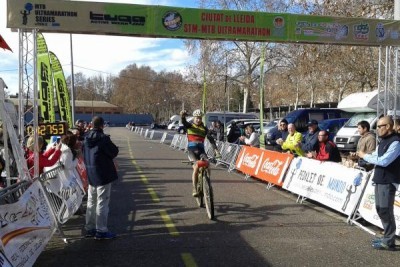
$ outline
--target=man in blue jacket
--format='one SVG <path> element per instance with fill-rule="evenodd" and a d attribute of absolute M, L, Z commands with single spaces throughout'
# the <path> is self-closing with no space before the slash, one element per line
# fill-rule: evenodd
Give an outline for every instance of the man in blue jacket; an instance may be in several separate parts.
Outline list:
<path fill-rule="evenodd" d="M 382 223 L 384 231 L 383 237 L 374 239 L 372 242 L 372 248 L 380 250 L 395 250 L 396 228 L 396 221 L 394 213 L 394 209 L 395 195 L 400 183 L 400 137 L 393 130 L 394 123 L 391 117 L 387 116 L 380 118 L 377 124 L 377 132 L 381 140 L 378 146 L 374 152 L 370 154 L 367 154 L 361 151 L 357 151 L 357 156 L 365 160 L 365 161 L 375 165 L 374 175 L 372 180 L 375 187 L 375 202 L 376 210 Z"/>
<path fill-rule="evenodd" d="M 318 134 L 320 130 L 318 126 L 318 122 L 316 120 L 312 120 L 308 122 L 308 131 L 303 137 L 301 146 L 302 150 L 306 153 L 308 153 L 314 150 L 314 148 L 318 143 Z"/>
<path fill-rule="evenodd" d="M 95 239 L 111 239 L 116 237 L 116 234 L 109 231 L 107 226 L 111 188 L 111 183 L 118 179 L 117 171 L 115 167 L 113 159 L 118 155 L 119 151 L 118 147 L 111 141 L 110 137 L 103 132 L 104 124 L 104 118 L 96 116 L 92 119 L 92 128 L 85 136 L 83 147 L 83 154 L 89 183 L 86 218 L 86 223 L 85 227 L 86 233 L 85 237 L 95 237 Z"/>

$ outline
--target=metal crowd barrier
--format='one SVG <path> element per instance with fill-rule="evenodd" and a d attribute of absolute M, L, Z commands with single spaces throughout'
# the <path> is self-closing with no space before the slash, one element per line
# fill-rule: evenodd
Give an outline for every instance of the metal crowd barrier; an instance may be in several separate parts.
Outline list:
<path fill-rule="evenodd" d="M 164 143 L 166 140 L 166 138 L 168 134 L 167 132 L 164 132 L 160 141 L 160 143 Z"/>
<path fill-rule="evenodd" d="M 81 203 L 78 202 L 74 203 L 76 209 L 71 209 L 71 207 L 68 207 L 68 203 L 72 200 L 76 201 L 80 198 L 81 201 L 84 194 L 82 190 L 77 187 L 72 187 L 66 188 L 58 192 L 52 192 L 49 187 L 52 179 L 61 179 L 59 175 L 63 170 L 63 166 L 61 165 L 53 169 L 43 173 L 39 177 L 40 184 L 43 188 L 44 194 L 48 202 L 53 214 L 56 223 L 56 227 L 58 232 L 63 240 L 67 243 L 67 240 L 61 228 L 61 225 L 67 222 L 74 214 L 79 207 Z M 77 194 L 80 194 L 78 199 Z"/>
<path fill-rule="evenodd" d="M 170 146 L 175 149 L 178 145 L 179 135 L 180 134 L 175 134 L 173 137 L 172 141 L 171 142 Z"/>
<path fill-rule="evenodd" d="M 217 165 L 220 164 L 227 166 L 229 172 L 230 172 L 236 169 L 236 161 L 239 154 L 241 148 L 238 144 L 234 144 L 226 142 L 220 142 L 220 147 L 218 147 L 218 149 L 221 155 L 221 159 L 217 160 Z"/>
<path fill-rule="evenodd" d="M 24 180 L 11 185 L 5 188 L 1 189 L 0 190 L 0 205 L 7 204 L 11 204 L 17 202 L 21 196 L 27 189 L 31 184 L 31 181 Z"/>
<path fill-rule="evenodd" d="M 222 165 L 228 168 L 229 173 L 230 172 L 236 169 L 236 161 L 240 151 L 241 147 L 240 145 L 226 142 L 219 141 L 215 144 L 217 144 L 217 148 L 221 155 L 222 158 L 216 159 L 216 165 Z M 170 145 L 173 149 L 186 150 L 188 142 L 186 135 L 178 134 L 174 134 L 172 139 Z M 215 154 L 214 150 L 208 140 L 206 138 L 205 145 L 205 151 L 209 158 L 215 158 Z M 161 138 L 160 143 L 164 143 L 169 133 L 164 132 Z M 154 137 L 154 131 L 151 132 L 150 137 L 152 140 Z M 148 130 L 146 130 L 145 138 L 147 138 Z M 142 128 L 141 132 L 144 130 Z"/>

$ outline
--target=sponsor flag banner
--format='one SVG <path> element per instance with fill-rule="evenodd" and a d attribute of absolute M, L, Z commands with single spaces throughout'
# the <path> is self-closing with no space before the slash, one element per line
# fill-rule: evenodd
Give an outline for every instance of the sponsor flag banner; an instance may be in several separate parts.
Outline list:
<path fill-rule="evenodd" d="M 70 100 L 70 95 L 67 86 L 64 73 L 60 62 L 57 57 L 54 53 L 50 51 L 49 53 L 50 57 L 52 71 L 55 85 L 57 100 L 60 116 L 60 121 L 66 121 L 71 128 L 74 125 L 72 121 L 72 112 Z"/>
<path fill-rule="evenodd" d="M 387 45 L 397 45 L 400 39 L 400 21 L 363 18 L 335 17 L 277 13 L 189 8 L 118 3 L 108 3 L 76 1 L 34 0 L 28 2 L 24 0 L 7 0 L 7 28 L 37 29 L 43 32 L 59 32 L 129 36 L 205 39 L 248 41 L 285 42 L 297 42 L 331 44 L 341 44 L 374 46 Z"/>
<path fill-rule="evenodd" d="M 50 60 L 48 52 L 47 45 L 43 36 L 41 33 L 37 33 L 37 69 L 38 77 L 39 97 L 39 101 L 40 113 L 44 120 L 44 122 L 55 122 L 54 96 L 53 82 L 53 78 L 50 64 Z"/>
<path fill-rule="evenodd" d="M 14 52 L 12 50 L 1 35 L 0 36 L 0 48 L 2 48 L 6 50 L 6 49 L 12 51 L 10 52 Z"/>
<path fill-rule="evenodd" d="M 0 246 L 8 260 L 13 266 L 32 266 L 37 258 L 43 250 L 55 231 L 55 223 L 49 206 L 46 200 L 42 188 L 39 184 L 39 181 L 35 181 L 22 195 L 16 203 L 1 205 L 0 214 Z"/>
<path fill-rule="evenodd" d="M 372 173 L 370 178 L 365 190 L 358 209 L 359 214 L 367 221 L 370 223 L 383 229 L 383 227 L 375 206 L 375 188 L 372 181 L 373 174 Z M 397 227 L 396 230 L 396 235 L 400 236 L 400 189 L 399 187 L 395 195 L 394 210 L 394 214 Z"/>
<path fill-rule="evenodd" d="M 352 214 L 360 198 L 368 176 L 367 172 L 352 168 L 346 167 L 338 163 L 330 162 L 323 162 L 302 157 L 298 157 L 293 159 L 285 176 L 284 181 L 283 188 L 296 194 L 316 201 L 337 211 L 347 215 Z"/>
<path fill-rule="evenodd" d="M 279 186 L 282 186 L 285 173 L 288 168 L 293 157 L 291 154 L 283 153 L 246 146 L 242 146 L 241 150 L 237 158 L 236 167 L 239 170 L 244 173 L 265 181 L 272 183 Z"/>

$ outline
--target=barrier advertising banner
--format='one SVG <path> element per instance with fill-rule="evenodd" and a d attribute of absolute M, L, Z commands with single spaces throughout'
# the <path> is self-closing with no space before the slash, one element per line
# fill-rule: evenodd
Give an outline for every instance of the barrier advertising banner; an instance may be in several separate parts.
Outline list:
<path fill-rule="evenodd" d="M 38 29 L 43 32 L 58 32 L 152 37 L 234 40 L 242 41 L 295 42 L 378 46 L 383 45 L 397 45 L 400 39 L 400 22 L 393 20 L 383 20 L 364 18 L 334 17 L 245 11 L 187 8 L 163 6 L 140 5 L 119 3 L 109 3 L 73 1 L 34 0 L 28 2 L 24 0 L 7 0 L 7 28 Z"/>
<path fill-rule="evenodd" d="M 50 51 L 49 53 L 50 57 L 52 71 L 54 79 L 55 86 L 58 106 L 60 115 L 60 120 L 68 123 L 69 127 L 72 127 L 74 124 L 72 120 L 72 112 L 70 100 L 70 95 L 67 86 L 63 70 L 61 65 L 57 57 L 54 53 Z"/>
<path fill-rule="evenodd" d="M 38 77 L 39 97 L 39 101 L 40 113 L 44 120 L 44 122 L 55 122 L 54 94 L 53 83 L 53 79 L 49 56 L 46 42 L 42 34 L 37 32 L 37 69 Z"/>
<path fill-rule="evenodd" d="M 16 203 L 1 205 L 0 214 L 0 244 L 3 251 L 9 262 L 14 266 L 32 266 L 39 255 L 45 247 L 55 231 L 55 223 L 49 206 L 45 199 L 44 194 L 39 184 L 39 181 L 35 181 L 23 194 Z"/>
<path fill-rule="evenodd" d="M 56 195 L 59 199 L 59 201 L 51 202 L 51 204 L 55 211 L 55 215 L 59 223 L 63 224 L 69 220 L 75 213 L 81 205 L 84 194 L 85 195 L 82 183 L 78 175 L 77 171 L 69 170 L 64 170 L 59 172 L 58 172 L 56 177 L 46 180 L 45 185 L 46 189 L 50 192 Z"/>
<path fill-rule="evenodd" d="M 338 163 L 330 162 L 323 162 L 302 157 L 298 157 L 293 159 L 284 180 L 283 188 L 301 196 L 317 201 L 327 206 L 344 214 L 348 215 L 352 214 L 361 196 L 362 190 L 365 186 L 368 173 L 357 169 L 346 167 Z"/>
<path fill-rule="evenodd" d="M 241 150 L 237 158 L 236 165 L 236 169 L 244 173 L 260 179 L 277 185 L 282 186 L 283 180 L 284 175 L 293 157 L 291 154 L 283 153 L 267 150 L 263 150 L 258 148 L 246 146 L 242 146 Z"/>
<path fill-rule="evenodd" d="M 359 206 L 358 211 L 363 218 L 370 223 L 383 229 L 381 221 L 377 213 L 375 206 L 375 188 L 372 181 L 373 173 L 367 185 Z M 396 235 L 400 236 L 400 189 L 396 193 L 394 205 L 394 212 L 396 224 L 397 226 L 396 231 Z"/>

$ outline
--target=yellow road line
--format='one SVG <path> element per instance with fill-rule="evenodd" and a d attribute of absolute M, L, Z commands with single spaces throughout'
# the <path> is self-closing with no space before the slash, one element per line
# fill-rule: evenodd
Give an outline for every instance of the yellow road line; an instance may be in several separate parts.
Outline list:
<path fill-rule="evenodd" d="M 144 184 L 148 184 L 148 180 L 146 176 L 142 174 L 140 176 L 142 181 Z"/>
<path fill-rule="evenodd" d="M 137 165 L 136 161 L 133 159 L 132 162 L 133 165 Z"/>
<path fill-rule="evenodd" d="M 170 234 L 170 235 L 175 236 L 179 236 L 179 233 L 176 228 L 174 224 L 169 216 L 165 210 L 161 210 L 159 211 L 162 218 Z"/>
<path fill-rule="evenodd" d="M 147 188 L 148 192 L 149 193 L 151 197 L 154 202 L 160 202 L 160 200 L 157 194 L 153 188 Z"/>
<path fill-rule="evenodd" d="M 197 267 L 197 265 L 191 253 L 182 253 L 181 256 L 184 263 L 185 267 Z"/>

